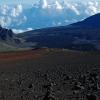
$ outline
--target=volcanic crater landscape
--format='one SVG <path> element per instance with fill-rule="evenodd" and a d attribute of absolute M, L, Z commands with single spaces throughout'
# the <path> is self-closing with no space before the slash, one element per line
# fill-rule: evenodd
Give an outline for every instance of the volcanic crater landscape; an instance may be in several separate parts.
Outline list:
<path fill-rule="evenodd" d="M 100 22 L 96 20 L 100 19 L 100 14 L 96 14 L 96 15 L 90 17 L 80 22 L 76 23 L 66 26 L 57 27 L 40 29 L 30 31 L 18 34 L 14 34 L 11 30 L 0 27 L 0 100 L 99 100 L 100 98 L 100 39 Z"/>

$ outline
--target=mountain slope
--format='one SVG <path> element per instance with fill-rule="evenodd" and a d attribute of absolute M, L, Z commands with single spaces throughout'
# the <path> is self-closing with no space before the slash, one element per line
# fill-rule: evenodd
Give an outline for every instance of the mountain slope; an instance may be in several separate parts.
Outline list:
<path fill-rule="evenodd" d="M 66 26 L 57 27 L 49 28 L 40 29 L 26 32 L 18 35 L 18 37 L 20 37 L 26 40 L 26 42 L 32 42 L 38 44 L 35 46 L 39 47 L 43 47 L 56 48 L 66 48 L 78 50 L 100 50 L 100 23 L 99 18 L 100 20 L 100 14 L 96 14 L 96 15 L 90 17 L 80 22 L 76 23 Z"/>
<path fill-rule="evenodd" d="M 11 45 L 1 42 L 0 43 L 0 52 L 4 52 L 8 51 L 6 52 L 11 51 L 15 51 L 19 49 Z"/>
<path fill-rule="evenodd" d="M 14 35 L 12 31 L 4 28 L 0 27 L 0 52 L 10 51 L 15 50 L 15 48 L 12 44 L 13 40 L 13 37 Z"/>
<path fill-rule="evenodd" d="M 24 40 L 20 38 L 16 37 L 16 36 L 12 31 L 12 30 L 0 27 L 0 52 L 7 52 L 5 51 L 9 52 L 7 51 L 12 51 L 25 50 L 30 48 L 31 44 L 27 43 L 24 43 Z M 32 45 L 33 45 L 33 44 L 32 43 Z"/>

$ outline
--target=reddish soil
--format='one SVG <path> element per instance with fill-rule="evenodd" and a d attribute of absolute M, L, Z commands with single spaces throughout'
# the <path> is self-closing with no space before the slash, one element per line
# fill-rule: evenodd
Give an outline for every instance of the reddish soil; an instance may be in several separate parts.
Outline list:
<path fill-rule="evenodd" d="M 37 51 L 33 50 L 29 50 L 31 51 L 24 51 L 16 52 L 12 52 L 6 53 L 8 52 L 2 53 L 0 53 L 0 62 L 2 62 L 9 61 L 7 62 L 12 61 L 10 62 L 15 61 L 27 59 L 35 59 L 41 57 L 42 53 L 42 51 L 38 50 Z"/>
<path fill-rule="evenodd" d="M 63 50 L 60 49 L 39 49 L 35 50 L 28 50 L 24 51 L 10 52 L 1 52 L 0 55 L 0 62 L 11 62 L 16 61 L 27 60 L 27 59 L 29 60 L 32 59 L 30 60 L 35 59 L 42 57 L 43 57 L 43 55 L 51 51 L 53 51 L 58 52 Z"/>

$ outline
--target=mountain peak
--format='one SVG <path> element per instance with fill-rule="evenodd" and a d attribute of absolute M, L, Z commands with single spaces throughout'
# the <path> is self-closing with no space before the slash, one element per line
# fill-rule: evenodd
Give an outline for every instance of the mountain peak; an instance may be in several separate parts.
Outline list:
<path fill-rule="evenodd" d="M 0 25 L 0 39 L 3 40 L 7 40 L 8 38 L 12 38 L 13 37 L 13 33 L 11 29 L 2 28 Z"/>

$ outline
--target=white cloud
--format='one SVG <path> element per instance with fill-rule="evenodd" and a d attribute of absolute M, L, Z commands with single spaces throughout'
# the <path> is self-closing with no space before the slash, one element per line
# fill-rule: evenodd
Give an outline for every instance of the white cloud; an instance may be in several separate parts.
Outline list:
<path fill-rule="evenodd" d="M 60 10 L 64 8 L 62 6 L 58 1 L 54 2 L 56 3 L 56 8 Z"/>
<path fill-rule="evenodd" d="M 80 15 L 80 13 L 76 7 L 72 5 L 71 8 L 77 15 Z"/>
<path fill-rule="evenodd" d="M 43 0 L 42 4 L 43 2 L 42 7 L 43 8 L 47 8 L 48 6 L 48 4 L 46 0 Z"/>
<path fill-rule="evenodd" d="M 12 9 L 11 14 L 12 17 L 16 17 L 20 15 L 22 13 L 23 9 L 22 5 L 17 5 Z"/>
<path fill-rule="evenodd" d="M 6 19 L 4 17 L 0 17 L 0 24 L 1 26 L 5 26 L 5 24 L 6 24 L 4 20 Z"/>
<path fill-rule="evenodd" d="M 0 19 L 0 25 L 4 27 L 6 27 L 10 25 L 11 23 L 11 18 L 9 17 L 1 16 Z"/>
<path fill-rule="evenodd" d="M 0 8 L 1 14 L 6 15 L 7 15 L 9 8 L 7 5 L 2 5 L 4 6 L 0 6 Z"/>
<path fill-rule="evenodd" d="M 91 15 L 98 13 L 97 12 L 97 8 L 94 6 L 89 6 L 89 10 Z"/>
<path fill-rule="evenodd" d="M 29 31 L 33 30 L 33 28 L 27 28 L 28 32 Z"/>
<path fill-rule="evenodd" d="M 13 32 L 17 34 L 20 33 L 22 33 L 26 31 L 30 31 L 34 29 L 32 28 L 27 28 L 26 30 L 18 29 L 12 29 Z"/>
<path fill-rule="evenodd" d="M 99 3 L 95 1 L 89 1 L 86 6 L 85 13 L 89 15 L 93 15 L 100 12 L 100 10 Z"/>
<path fill-rule="evenodd" d="M 13 32 L 17 34 L 17 33 L 21 33 L 26 31 L 25 30 L 17 29 L 12 29 Z"/>
<path fill-rule="evenodd" d="M 77 5 L 75 4 L 70 4 L 72 3 L 65 2 L 66 7 L 74 12 L 75 12 L 76 15 L 80 15 L 80 11 L 77 9 Z"/>
<path fill-rule="evenodd" d="M 0 8 L 0 25 L 4 27 L 8 27 L 8 28 L 16 26 L 16 27 L 26 22 L 27 21 L 27 17 L 26 16 L 21 14 L 23 12 L 23 8 L 22 5 L 11 6 L 5 5 L 1 5 Z"/>

